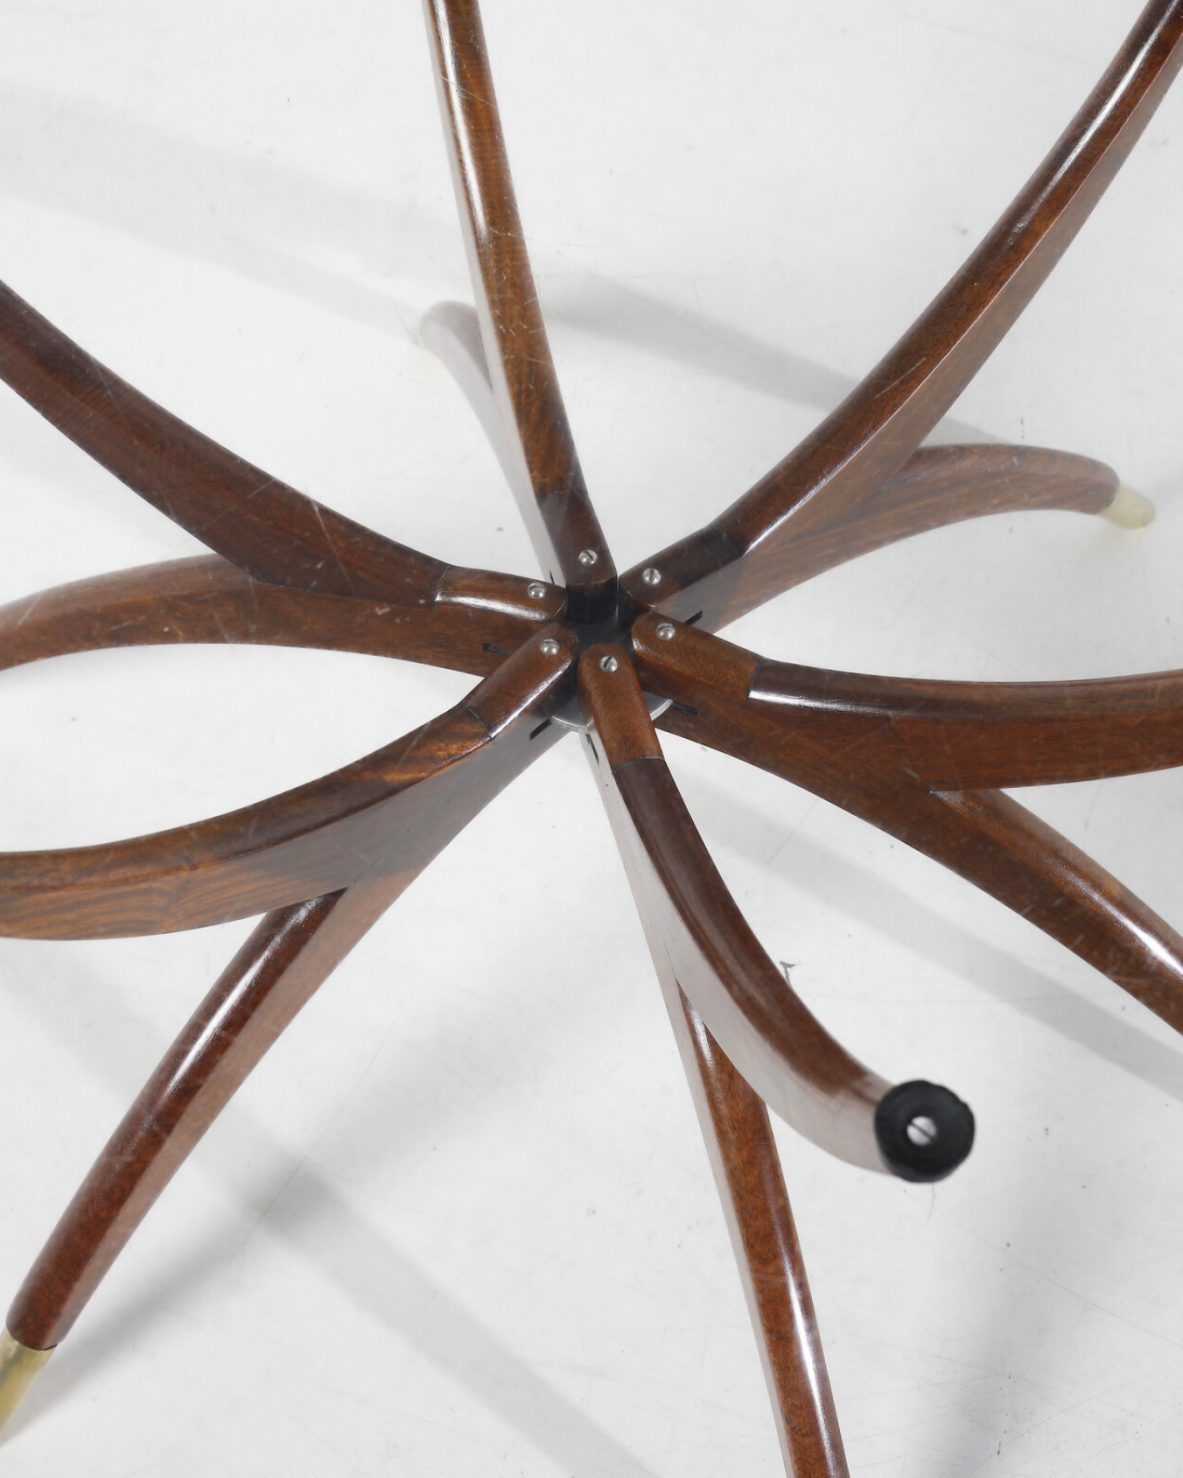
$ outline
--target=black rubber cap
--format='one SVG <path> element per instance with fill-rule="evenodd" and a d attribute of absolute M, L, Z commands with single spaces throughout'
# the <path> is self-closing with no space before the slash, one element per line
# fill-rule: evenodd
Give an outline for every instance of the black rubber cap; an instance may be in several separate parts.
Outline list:
<path fill-rule="evenodd" d="M 971 1109 L 947 1088 L 920 1080 L 894 1086 L 880 1101 L 875 1110 L 875 1133 L 883 1160 L 895 1175 L 912 1182 L 932 1182 L 946 1177 L 965 1160 L 972 1148 L 974 1137 L 974 1118 Z"/>

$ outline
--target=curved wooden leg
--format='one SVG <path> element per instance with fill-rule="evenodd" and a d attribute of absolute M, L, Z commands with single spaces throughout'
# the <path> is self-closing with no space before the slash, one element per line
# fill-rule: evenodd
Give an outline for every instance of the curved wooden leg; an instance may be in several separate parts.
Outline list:
<path fill-rule="evenodd" d="M 805 1268 L 766 1106 L 714 1041 L 701 1017 L 679 988 L 668 989 L 663 978 L 664 993 L 725 1214 L 773 1406 L 786 1470 L 791 1478 L 847 1478 L 848 1468 Z"/>
<path fill-rule="evenodd" d="M 589 496 L 563 402 L 530 267 L 508 164 L 477 0 L 423 0 L 434 55 L 440 106 L 475 295 L 485 368 L 501 428 L 493 438 L 544 571 L 570 589 L 571 615 L 578 621 L 601 621 L 611 616 L 616 600 L 616 570 Z"/>
<path fill-rule="evenodd" d="M 436 356 L 453 377 L 476 416 L 511 489 L 526 482 L 518 430 L 507 419 L 495 388 L 482 337 L 481 320 L 476 310 L 469 305 L 453 301 L 441 301 L 430 308 L 419 323 L 417 336 L 421 345 Z M 533 486 L 528 483 L 522 496 L 533 499 Z"/>
<path fill-rule="evenodd" d="M 649 614 L 636 622 L 632 631 L 634 658 L 645 689 L 699 714 L 721 734 L 731 727 L 735 754 L 761 764 L 760 755 L 779 753 L 807 769 L 830 760 L 844 770 L 933 791 L 994 790 L 1143 773 L 1183 765 L 1183 670 L 1070 682 L 985 683 L 887 677 L 771 661 L 709 633 Z"/>
<path fill-rule="evenodd" d="M 844 775 L 823 774 L 820 768 L 798 769 L 786 755 L 782 765 L 760 765 L 799 783 L 947 866 L 1059 941 L 1179 1031 L 1183 1033 L 1183 938 L 1134 894 L 1076 846 L 1006 794 L 992 791 L 930 792 L 849 771 Z"/>
<path fill-rule="evenodd" d="M 181 421 L 96 361 L 6 286 L 0 283 L 0 378 L 72 441 L 152 505 L 206 545 L 259 580 L 345 596 L 375 596 L 428 603 L 450 566 L 373 532 L 261 471 Z"/>
<path fill-rule="evenodd" d="M 0 853 L 0 934 L 45 938 L 124 937 L 179 930 L 259 914 L 352 885 L 397 851 L 398 864 L 408 870 L 425 866 L 485 804 L 564 733 L 550 718 L 569 697 L 577 641 L 560 626 L 552 635 L 527 642 L 459 704 L 384 748 L 322 779 L 223 816 L 112 844 L 26 853 Z"/>
<path fill-rule="evenodd" d="M 1090 681 L 1039 683 L 987 683 L 888 678 L 758 660 L 747 689 L 747 708 L 780 724 L 790 744 L 806 739 L 845 756 L 853 766 L 933 791 L 1003 789 L 1051 783 L 1065 783 L 1172 768 L 1183 763 L 1183 670 Z M 661 645 L 701 649 L 719 639 L 680 628 L 680 640 Z M 642 644 L 651 649 L 650 618 L 644 618 Z"/>
<path fill-rule="evenodd" d="M 1141 527 L 1153 519 L 1154 505 L 1120 481 L 1113 469 L 1092 459 L 1063 452 L 1018 446 L 988 444 L 939 446 L 919 449 L 893 478 L 842 515 L 800 531 L 784 550 L 781 569 L 785 590 L 860 555 L 913 536 L 957 522 L 998 513 L 1053 509 L 1099 515 L 1125 527 Z"/>
<path fill-rule="evenodd" d="M 867 818 L 971 881 L 1080 956 L 1179 1031 L 1183 1033 L 1183 938 L 1120 882 L 1060 834 L 1007 795 L 996 791 L 933 793 L 899 791 L 887 816 Z"/>
<path fill-rule="evenodd" d="M 724 625 L 785 589 L 785 553 L 806 529 L 838 520 L 897 473 L 957 398 L 1009 330 L 1071 242 L 1141 134 L 1183 63 L 1183 0 L 1150 0 L 1107 72 L 1022 191 L 964 266 L 863 382 L 801 444 L 710 525 L 627 572 L 621 582 L 640 607 L 653 606 L 685 620 L 700 610 L 709 628 Z M 660 584 L 645 583 L 643 572 L 649 565 L 662 571 Z"/>
<path fill-rule="evenodd" d="M 1177 1029 L 1183 1031 L 1183 938 L 1088 856 L 1008 796 L 996 790 L 928 790 L 886 767 L 879 771 L 865 761 L 858 747 L 835 742 L 833 734 L 787 724 L 784 711 L 766 701 L 752 701 L 761 670 L 777 668 L 720 639 L 669 624 L 670 638 L 662 639 L 651 616 L 634 628 L 638 667 L 646 686 L 675 702 L 660 720 L 662 727 L 772 772 L 851 812 L 948 866 L 1065 944 Z M 1153 698 L 1154 679 L 1115 680 L 1132 685 L 1134 698 Z M 856 679 L 867 685 L 896 680 Z"/>
<path fill-rule="evenodd" d="M 405 875 L 378 875 L 339 892 L 277 911 L 262 919 L 167 1053 L 124 1118 L 63 1215 L 21 1287 L 6 1319 L 9 1338 L 26 1351 L 47 1352 L 62 1340 L 141 1221 L 227 1102 L 312 994 L 408 883 Z M 13 1362 L 15 1384 L 30 1360 Z"/>
<path fill-rule="evenodd" d="M 490 572 L 451 568 L 430 604 L 401 604 L 392 600 L 326 595 L 258 581 L 227 560 L 211 555 L 141 567 L 81 580 L 23 597 L 0 608 L 0 670 L 59 655 L 114 647 L 192 643 L 234 643 L 322 648 L 401 658 L 481 675 L 489 674 L 527 638 L 563 612 L 564 593 L 541 582 Z"/>
<path fill-rule="evenodd" d="M 1183 1033 L 1183 938 L 1126 887 L 1071 842 L 1003 792 L 980 791 L 932 793 L 851 774 L 842 781 L 800 782 L 958 873 L 1063 944 L 1179 1031 Z"/>
<path fill-rule="evenodd" d="M 973 1142 L 973 1114 L 950 1090 L 922 1081 L 892 1085 L 854 1058 L 816 1019 L 763 951 L 715 868 L 664 761 L 636 675 L 621 647 L 593 646 L 579 662 L 580 696 L 595 725 L 588 737 L 589 752 L 644 927 L 654 965 L 666 991 L 684 990 L 747 1082 L 792 1127 L 826 1151 L 859 1166 L 919 1181 L 942 1179 L 964 1160 Z M 938 1131 L 923 1146 L 907 1132 L 913 1119 L 931 1118 Z"/>
<path fill-rule="evenodd" d="M 344 888 L 274 910 L 262 920 L 187 1025 L 125 1117 L 57 1226 L 15 1300 L 0 1348 L 0 1423 L 10 1415 L 49 1349 L 62 1339 L 123 1246 L 177 1169 L 254 1066 L 323 980 L 388 906 L 476 813 L 560 733 L 538 709 L 554 691 L 551 669 L 560 673 L 571 668 L 571 639 L 548 641 L 548 651 L 516 655 L 469 697 L 474 707 L 465 709 L 477 743 L 459 756 L 430 742 L 428 726 L 416 732 L 408 749 L 415 780 L 395 794 L 409 800 L 401 813 L 390 812 L 369 866 Z M 469 754 L 484 756 L 475 774 L 464 763 Z M 431 785 L 442 774 L 443 789 Z"/>

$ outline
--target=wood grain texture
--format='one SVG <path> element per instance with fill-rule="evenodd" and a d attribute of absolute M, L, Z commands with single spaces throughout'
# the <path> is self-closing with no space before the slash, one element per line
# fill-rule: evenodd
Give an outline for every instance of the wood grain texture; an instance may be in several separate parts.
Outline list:
<path fill-rule="evenodd" d="M 840 1478 L 847 1470 L 805 1272 L 764 1100 L 818 1146 L 863 1168 L 934 1180 L 962 1161 L 972 1141 L 972 1114 L 928 1083 L 891 1085 L 857 1061 L 816 1020 L 760 946 L 719 876 L 668 769 L 641 688 L 674 700 L 661 726 L 800 784 L 945 864 L 1074 950 L 1183 1031 L 1183 939 L 1108 874 L 998 788 L 1123 774 L 1183 763 L 1183 671 L 1068 685 L 911 682 L 770 662 L 708 634 L 771 596 L 860 554 L 961 519 L 1040 508 L 1099 513 L 1114 499 L 1117 474 L 1089 458 L 1029 447 L 919 445 L 1004 336 L 1080 228 L 1183 62 L 1183 0 L 1152 0 L 1101 83 L 997 226 L 895 348 L 799 447 L 715 521 L 630 570 L 622 607 L 612 558 L 592 506 L 559 390 L 512 187 L 477 0 L 423 0 L 477 308 L 445 303 L 426 316 L 421 336 L 458 378 L 495 448 L 551 583 L 453 567 L 361 527 L 226 451 L 118 379 L 8 289 L 0 287 L 0 377 L 110 472 L 213 549 L 212 556 L 105 576 L 22 599 L 0 610 L 0 667 L 102 647 L 200 641 L 303 645 L 429 661 L 484 678 L 460 705 L 348 768 L 229 815 L 108 846 L 0 856 L 0 932 L 42 938 L 114 937 L 179 929 L 267 912 L 152 1075 L 67 1209 L 10 1310 L 9 1330 L 31 1349 L 49 1349 L 65 1335 L 136 1227 L 246 1076 L 353 944 L 474 815 L 563 734 L 579 655 L 579 692 L 591 722 L 587 745 L 644 924 L 720 1189 L 773 1400 L 787 1470 L 801 1478 Z M 959 1120 L 954 1153 L 933 1106 L 935 1155 L 910 1150 L 905 1130 L 929 1115 L 924 1094 Z"/>
<path fill-rule="evenodd" d="M 1183 764 L 1183 670 L 1101 680 L 1054 683 L 990 683 L 914 680 L 861 675 L 762 661 L 751 679 L 747 698 L 753 706 L 774 712 L 793 732 L 848 758 L 854 768 L 875 770 L 933 790 L 1000 788 L 1079 781 L 1164 769 Z"/>
<path fill-rule="evenodd" d="M 805 1266 L 766 1107 L 715 1042 L 700 1015 L 681 991 L 668 990 L 663 979 L 663 989 L 725 1215 L 768 1386 L 786 1470 L 791 1478 L 846 1478 L 849 1472 Z"/>
<path fill-rule="evenodd" d="M 390 745 L 323 779 L 220 817 L 119 843 L 41 852 L 0 854 L 0 934 L 39 938 L 109 938 L 174 931 L 254 915 L 355 883 L 396 842 L 407 869 L 417 872 L 468 818 L 562 735 L 548 716 L 571 696 L 576 640 L 556 625 L 515 653 L 458 705 Z M 553 656 L 541 648 L 548 637 L 557 645 Z"/>
<path fill-rule="evenodd" d="M 664 577 L 659 591 L 646 589 L 637 566 L 622 579 L 623 587 L 639 606 L 653 606 L 684 619 L 702 610 L 708 629 L 716 629 L 774 596 L 793 582 L 791 544 L 810 530 L 840 521 L 898 472 L 988 358 L 1061 257 L 1128 154 L 1183 63 L 1183 0 L 1151 0 L 1101 81 L 1012 205 L 944 290 L 861 384 L 789 455 L 710 525 L 651 558 Z"/>
<path fill-rule="evenodd" d="M 256 580 L 218 555 L 210 555 L 136 568 L 71 583 L 16 600 L 0 609 L 0 670 L 49 657 L 106 648 L 191 643 L 234 643 L 318 648 L 371 654 L 430 664 L 484 676 L 495 670 L 504 658 L 562 613 L 566 596 L 554 586 L 546 586 L 539 599 L 529 593 L 539 583 L 487 572 L 453 569 L 443 578 L 432 603 L 404 605 L 381 599 L 323 595 Z"/>
<path fill-rule="evenodd" d="M 607 620 L 616 605 L 616 572 L 580 468 L 538 302 L 509 170 L 477 0 L 423 0 L 434 53 L 441 111 L 476 299 L 487 376 L 504 425 L 505 436 L 495 439 L 504 460 L 509 460 L 510 483 L 547 578 L 568 586 L 573 620 L 581 623 Z M 595 556 L 592 564 L 580 563 L 580 554 Z"/>
<path fill-rule="evenodd" d="M 963 876 L 1063 943 L 1179 1030 L 1183 1030 L 1183 938 L 1099 865 L 1012 799 L 994 790 L 928 790 L 893 771 L 862 765 L 856 749 L 844 750 L 805 728 L 797 730 L 780 707 L 747 696 L 761 665 L 757 657 L 707 634 L 680 627 L 675 641 L 659 642 L 652 635 L 653 618 L 647 618 L 634 629 L 638 668 L 646 687 L 676 701 L 660 721 L 661 727 L 770 771 L 859 816 Z"/>
<path fill-rule="evenodd" d="M 316 989 L 416 874 L 384 859 L 349 889 L 275 911 L 262 919 L 169 1050 L 129 1110 L 73 1198 L 22 1285 L 6 1318 L 10 1333 L 28 1347 L 46 1350 L 64 1338 L 123 1247 L 229 1099 Z"/>
<path fill-rule="evenodd" d="M 341 596 L 393 598 L 404 604 L 429 604 L 450 566 L 373 532 L 268 475 L 179 420 L 100 364 L 4 285 L 0 283 L 0 378 L 70 439 L 134 491 L 214 551 L 258 580 Z"/>
<path fill-rule="evenodd" d="M 1099 514 L 1112 502 L 1120 480 L 1112 468 L 1090 458 L 1047 449 L 997 444 L 921 447 L 890 480 L 849 509 L 843 508 L 832 517 L 794 530 L 794 537 L 785 544 L 780 570 L 785 590 L 866 553 L 938 528 L 983 516 L 1041 510 Z M 699 623 L 709 630 L 723 623 L 713 615 Z"/>
<path fill-rule="evenodd" d="M 874 1133 L 874 1109 L 890 1085 L 856 1060 L 817 1022 L 760 946 L 722 881 L 674 784 L 654 736 L 652 754 L 637 756 L 636 731 L 652 730 L 640 685 L 622 648 L 593 647 L 580 660 L 578 690 L 595 731 L 589 735 L 592 761 L 639 911 L 654 964 L 666 990 L 683 990 L 733 1063 L 764 1101 L 803 1135 L 839 1157 L 867 1169 L 885 1169 Z M 604 654 L 617 656 L 617 670 L 607 673 L 599 664 Z"/>

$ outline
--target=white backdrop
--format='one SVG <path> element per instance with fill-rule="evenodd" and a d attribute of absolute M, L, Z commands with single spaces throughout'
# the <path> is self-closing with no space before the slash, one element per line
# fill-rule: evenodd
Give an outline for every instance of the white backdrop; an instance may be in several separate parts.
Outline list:
<path fill-rule="evenodd" d="M 7 1475 L 447 1475 L 451 1478 L 751 1478 L 780 1471 L 773 1427 L 723 1223 L 638 924 L 582 754 L 566 741 L 478 819 L 338 971 L 239 1095 L 145 1224 L 31 1394 L 2 1455 Z M 606 533 L 621 568 L 706 521 L 782 455 L 891 344 L 993 222 L 1094 84 L 1137 12 L 1130 0 L 845 0 L 838 6 L 753 0 L 487 0 L 486 23 L 519 197 L 574 430 Z M 1182 1049 L 1166 1026 L 1058 945 L 935 865 L 792 787 L 672 739 L 668 755 L 700 827 L 756 931 L 824 1022 L 886 1077 L 945 1081 L 975 1108 L 979 1143 L 963 1170 L 933 1189 L 852 1171 L 785 1131 L 779 1135 L 853 1471 L 896 1478 L 1174 1473 L 1183 1451 Z M 438 298 L 469 296 L 416 0 L 0 3 L 0 277 L 123 377 L 245 457 L 357 519 L 452 562 L 534 573 L 531 551 L 476 422 L 444 371 L 412 342 L 417 317 Z M 770 656 L 856 670 L 992 680 L 1098 676 L 1183 665 L 1183 436 L 1177 404 L 1183 383 L 1183 92 L 1175 92 L 1054 276 L 940 431 L 942 439 L 1002 438 L 1099 456 L 1159 504 L 1158 521 L 1137 534 L 1074 515 L 1038 514 L 966 524 L 860 560 L 774 602 L 727 633 Z M 14 849 L 96 842 L 219 813 L 330 771 L 452 704 L 470 685 L 460 675 L 336 654 L 189 647 L 67 657 L 0 676 L 0 846 Z M 0 1281 L 12 1291 L 129 1100 L 251 924 L 92 945 L 0 941 L 0 1060 L 5 1108 Z M 1 598 L 199 548 L 4 392 L 0 398 Z M 1171 774 L 1029 792 L 1025 799 L 1177 924 L 1183 917 L 1178 852 L 1183 779 Z"/>

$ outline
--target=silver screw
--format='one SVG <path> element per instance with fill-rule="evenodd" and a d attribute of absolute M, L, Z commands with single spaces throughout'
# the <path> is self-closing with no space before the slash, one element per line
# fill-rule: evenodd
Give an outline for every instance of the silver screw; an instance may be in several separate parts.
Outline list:
<path fill-rule="evenodd" d="M 655 586 L 661 582 L 662 576 L 661 571 L 655 567 L 651 566 L 645 568 L 642 573 L 642 580 L 645 585 L 650 586 Z"/>
<path fill-rule="evenodd" d="M 938 1131 L 935 1122 L 926 1115 L 920 1115 L 913 1118 L 906 1126 L 906 1134 L 911 1143 L 917 1146 L 926 1146 L 931 1144 L 938 1138 Z"/>
<path fill-rule="evenodd" d="M 577 560 L 578 564 L 585 569 L 589 569 L 597 563 L 598 556 L 595 550 L 591 549 L 585 549 L 579 553 Z"/>
<path fill-rule="evenodd" d="M 668 641 L 673 639 L 676 633 L 674 625 L 669 622 L 660 622 L 656 628 L 656 633 L 659 639 L 664 641 Z"/>
<path fill-rule="evenodd" d="M 537 600 L 545 598 L 547 591 L 546 585 L 541 582 L 536 581 L 529 583 L 527 591 L 530 598 Z"/>
<path fill-rule="evenodd" d="M 547 656 L 554 656 L 559 654 L 560 650 L 560 645 L 559 641 L 552 637 L 543 638 L 540 644 L 540 649 L 543 654 Z"/>
<path fill-rule="evenodd" d="M 616 657 L 608 654 L 600 658 L 600 666 L 603 671 L 608 672 L 615 672 L 618 667 L 618 661 Z"/>

